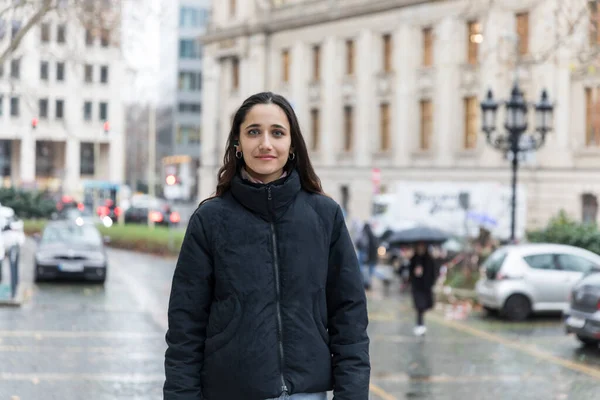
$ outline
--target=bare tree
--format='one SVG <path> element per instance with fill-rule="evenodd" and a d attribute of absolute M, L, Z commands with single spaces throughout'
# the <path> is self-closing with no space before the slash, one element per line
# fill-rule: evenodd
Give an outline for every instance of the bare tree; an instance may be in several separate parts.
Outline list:
<path fill-rule="evenodd" d="M 79 21 L 83 27 L 91 32 L 94 36 L 103 35 L 116 29 L 120 26 L 120 16 L 121 0 L 0 0 L 0 40 L 10 32 L 8 44 L 0 44 L 0 65 L 8 59 L 18 50 L 25 37 L 31 34 L 32 30 L 46 19 L 54 15 Z M 10 25 L 7 21 L 11 21 Z"/>

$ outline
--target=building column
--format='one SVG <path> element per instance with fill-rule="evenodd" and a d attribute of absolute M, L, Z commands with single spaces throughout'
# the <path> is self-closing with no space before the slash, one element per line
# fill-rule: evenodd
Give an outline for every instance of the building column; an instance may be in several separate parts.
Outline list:
<path fill-rule="evenodd" d="M 500 68 L 498 60 L 505 56 L 506 46 L 514 46 L 511 44 L 506 44 L 507 38 L 502 36 L 506 31 L 506 27 L 512 26 L 510 23 L 513 17 L 512 13 L 503 12 L 496 7 L 489 10 L 486 20 L 483 23 L 483 41 L 480 46 L 479 52 L 483 55 L 489 55 L 481 60 L 479 71 L 480 75 L 480 83 L 481 91 L 479 97 L 480 101 L 484 99 L 487 94 L 487 91 L 491 89 L 496 99 L 504 99 L 510 95 L 510 90 L 512 82 L 507 83 L 504 79 L 504 75 Z M 479 166 L 505 166 L 501 153 L 490 146 L 487 142 L 482 132 L 479 138 L 481 143 L 477 145 L 484 149 L 480 152 L 479 161 Z M 498 112 L 496 123 L 499 129 L 503 129 L 502 113 Z M 494 21 L 493 23 L 485 22 L 487 21 Z M 504 42 L 503 46 L 499 45 Z"/>
<path fill-rule="evenodd" d="M 362 167 L 370 167 L 373 149 L 373 142 L 372 138 L 379 136 L 379 125 L 377 122 L 378 118 L 374 115 L 374 111 L 378 108 L 375 98 L 376 83 L 374 79 L 373 57 L 367 55 L 372 54 L 375 47 L 373 40 L 373 33 L 366 29 L 361 31 L 358 40 L 356 53 L 358 56 L 356 59 L 357 63 L 356 102 L 356 108 L 357 122 L 353 140 L 355 144 L 353 151 L 354 153 L 354 165 Z"/>
<path fill-rule="evenodd" d="M 35 175 L 36 161 L 35 154 L 36 142 L 29 132 L 22 135 L 20 153 L 20 177 L 21 185 L 24 185 L 29 188 L 35 186 Z"/>
<path fill-rule="evenodd" d="M 551 102 L 559 105 L 555 107 L 553 131 L 548 134 L 545 146 L 540 149 L 543 153 L 545 147 L 549 148 L 544 161 L 548 160 L 556 166 L 573 166 L 573 152 L 564 150 L 572 147 L 571 139 L 578 136 L 577 125 L 572 123 L 573 113 L 577 113 L 576 102 L 572 101 L 577 97 L 585 98 L 583 90 L 572 95 L 571 72 L 570 64 L 577 59 L 580 49 L 578 45 L 578 38 L 583 36 L 587 38 L 588 30 L 587 24 L 583 23 L 576 26 L 574 35 L 569 35 L 567 24 L 557 25 L 553 27 L 558 33 L 557 37 L 568 37 L 568 43 L 556 49 L 555 63 L 547 63 L 548 72 L 529 101 L 538 102 L 540 98 L 542 90 L 546 89 Z M 551 18 L 554 11 L 554 5 L 548 4 L 537 12 L 544 13 L 541 17 Z M 535 110 L 531 109 L 531 113 L 535 114 Z M 537 35 L 544 35 L 543 31 Z"/>
<path fill-rule="evenodd" d="M 265 34 L 257 34 L 248 38 L 248 42 L 247 45 L 249 49 L 245 64 L 248 65 L 244 69 L 240 68 L 243 78 L 240 82 L 244 89 L 244 93 L 253 94 L 265 91 L 267 89 L 266 82 L 266 52 L 267 38 Z"/>
<path fill-rule="evenodd" d="M 65 159 L 65 175 L 63 183 L 65 193 L 72 194 L 79 190 L 78 185 L 80 182 L 80 141 L 72 137 L 69 137 L 66 142 Z"/>
<path fill-rule="evenodd" d="M 341 150 L 341 123 L 342 113 L 341 90 L 339 70 L 339 61 L 337 57 L 336 37 L 330 36 L 325 41 L 323 47 L 323 55 L 322 70 L 323 74 L 321 95 L 323 107 L 321 111 L 322 127 L 321 142 L 319 146 L 323 167 L 331 167 L 335 165 L 337 155 Z"/>
<path fill-rule="evenodd" d="M 414 149 L 413 145 L 417 141 L 412 137 L 418 134 L 418 109 L 417 105 L 419 100 L 416 94 L 417 90 L 416 80 L 417 60 L 418 51 L 414 48 L 417 41 L 414 28 L 407 24 L 402 24 L 393 34 L 393 55 L 395 75 L 394 83 L 395 109 L 392 115 L 392 122 L 391 126 L 393 155 L 393 165 L 398 166 L 408 166 L 411 162 L 411 154 Z"/>
<path fill-rule="evenodd" d="M 290 100 L 298 119 L 301 129 L 305 134 L 309 132 L 310 126 L 308 104 L 307 105 L 308 93 L 308 78 L 311 71 L 306 65 L 313 65 L 306 62 L 310 56 L 303 41 L 297 41 L 291 49 L 291 65 L 290 76 L 294 78 L 291 81 L 291 93 Z"/>
<path fill-rule="evenodd" d="M 222 69 L 222 65 L 211 53 L 216 45 L 206 46 L 203 62 L 203 75 L 204 73 L 202 99 L 203 109 L 202 116 L 201 149 L 199 175 L 198 196 L 199 200 L 203 200 L 213 194 L 216 187 L 219 156 L 221 149 L 217 148 L 219 131 L 226 129 L 221 122 L 219 116 L 222 115 L 224 102 L 221 95 Z"/>
<path fill-rule="evenodd" d="M 465 55 L 461 50 L 460 42 L 457 38 L 457 33 L 462 31 L 454 17 L 444 19 L 435 29 L 434 55 L 435 77 L 435 83 L 433 107 L 434 118 L 433 123 L 433 146 L 435 147 L 436 163 L 440 166 L 452 166 L 455 154 L 458 149 L 458 144 L 463 142 L 463 131 L 459 128 L 462 126 L 461 122 L 464 118 L 459 87 L 460 74 L 459 66 Z"/>
<path fill-rule="evenodd" d="M 119 113 L 115 115 L 116 121 L 111 125 L 115 128 L 109 133 L 108 156 L 109 165 L 107 171 L 110 181 L 121 184 L 125 183 L 125 161 L 126 155 L 125 120 L 124 109 L 119 107 Z"/>

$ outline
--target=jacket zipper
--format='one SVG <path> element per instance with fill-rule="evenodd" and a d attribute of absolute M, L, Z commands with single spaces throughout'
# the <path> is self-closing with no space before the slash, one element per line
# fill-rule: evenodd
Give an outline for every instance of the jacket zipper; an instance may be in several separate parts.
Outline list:
<path fill-rule="evenodd" d="M 283 373 L 284 355 L 282 333 L 282 322 L 280 302 L 281 296 L 280 288 L 279 267 L 277 248 L 277 241 L 274 221 L 272 212 L 270 225 L 274 263 L 274 268 L 276 291 L 276 302 L 278 330 L 279 357 L 280 363 L 281 390 L 287 395 L 288 390 Z M 270 211 L 273 212 L 272 203 L 271 187 L 267 187 L 268 199 L 268 203 Z"/>

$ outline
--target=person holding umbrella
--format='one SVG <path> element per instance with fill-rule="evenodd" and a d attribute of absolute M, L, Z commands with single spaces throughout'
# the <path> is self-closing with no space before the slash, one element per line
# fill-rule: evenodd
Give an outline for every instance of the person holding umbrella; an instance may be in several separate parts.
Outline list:
<path fill-rule="evenodd" d="M 424 335 L 427 330 L 424 324 L 424 313 L 428 310 L 433 308 L 434 300 L 433 289 L 436 279 L 435 263 L 430 253 L 426 242 L 418 242 L 415 247 L 415 253 L 410 261 L 409 272 L 409 277 L 412 292 L 413 302 L 417 315 L 417 323 L 414 329 L 414 334 L 418 336 Z"/>

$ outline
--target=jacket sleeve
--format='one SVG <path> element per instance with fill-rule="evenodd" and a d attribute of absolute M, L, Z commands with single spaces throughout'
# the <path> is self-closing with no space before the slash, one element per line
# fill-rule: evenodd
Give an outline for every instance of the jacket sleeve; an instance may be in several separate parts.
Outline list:
<path fill-rule="evenodd" d="M 213 263 L 205 233 L 197 211 L 191 218 L 186 231 L 176 266 L 173 279 L 168 310 L 168 330 L 166 336 L 166 340 L 168 347 L 165 354 L 165 367 L 166 379 L 163 390 L 164 400 L 203 400 L 201 384 L 201 373 L 206 334 L 206 328 L 211 304 L 213 288 Z"/>
<path fill-rule="evenodd" d="M 330 337 L 330 348 L 332 355 L 332 363 L 334 382 L 334 400 L 364 400 L 368 399 L 370 375 L 369 340 L 367 333 L 368 319 L 366 300 L 362 277 L 354 248 L 339 206 L 335 220 L 330 248 L 327 287 L 328 329 Z"/>

